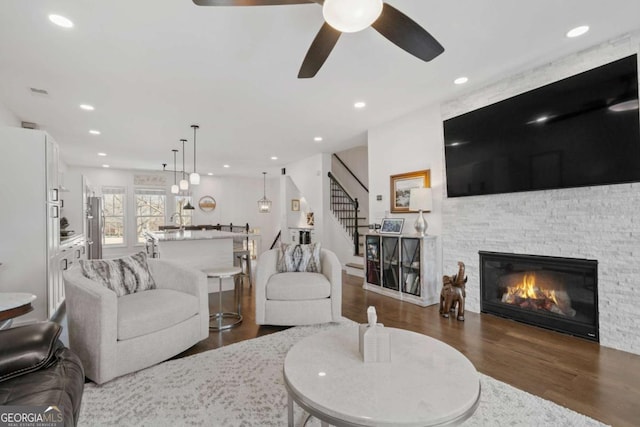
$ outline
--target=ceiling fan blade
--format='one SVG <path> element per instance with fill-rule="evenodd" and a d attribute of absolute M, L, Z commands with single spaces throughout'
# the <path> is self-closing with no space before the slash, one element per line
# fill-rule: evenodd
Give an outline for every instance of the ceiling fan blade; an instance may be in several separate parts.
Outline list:
<path fill-rule="evenodd" d="M 371 26 L 389 40 L 409 53 L 427 62 L 433 59 L 445 51 L 443 46 L 423 28 L 403 13 L 386 3 L 384 3 L 381 15 Z"/>
<path fill-rule="evenodd" d="M 258 6 L 281 5 L 299 4 L 316 3 L 316 1 L 310 0 L 193 0 L 193 3 L 199 6 Z"/>
<path fill-rule="evenodd" d="M 342 33 L 335 29 L 325 22 L 314 39 L 305 57 L 299 72 L 298 78 L 311 78 L 315 76 L 326 60 Z"/>

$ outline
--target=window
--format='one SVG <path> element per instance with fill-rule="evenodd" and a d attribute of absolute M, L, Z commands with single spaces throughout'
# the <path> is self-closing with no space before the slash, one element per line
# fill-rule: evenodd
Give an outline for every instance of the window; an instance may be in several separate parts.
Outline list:
<path fill-rule="evenodd" d="M 124 237 L 125 227 L 125 189 L 122 187 L 103 187 L 102 192 L 104 225 L 103 223 L 103 245 L 125 245 Z"/>
<path fill-rule="evenodd" d="M 145 230 L 156 231 L 160 228 L 158 227 L 165 224 L 165 216 L 166 196 L 164 190 L 154 189 L 139 189 L 135 189 L 136 223 L 136 229 L 137 243 L 144 243 L 145 239 L 143 234 Z"/>

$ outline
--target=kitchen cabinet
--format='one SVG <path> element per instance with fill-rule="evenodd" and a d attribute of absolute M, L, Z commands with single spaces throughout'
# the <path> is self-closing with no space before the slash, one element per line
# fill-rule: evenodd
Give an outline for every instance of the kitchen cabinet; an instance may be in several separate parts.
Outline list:
<path fill-rule="evenodd" d="M 438 303 L 437 289 L 438 285 L 437 269 L 436 236 L 389 235 L 372 233 L 365 236 L 365 267 L 364 288 L 382 294 L 419 305 L 426 306 Z"/>
<path fill-rule="evenodd" d="M 0 223 L 3 227 L 0 248 L 0 292 L 27 292 L 37 296 L 33 303 L 34 310 L 16 320 L 15 325 L 49 319 L 59 307 L 64 297 L 59 283 L 60 223 L 61 196 L 59 186 L 59 155 L 57 143 L 43 131 L 10 127 L 0 127 L 0 178 L 3 183 L 0 187 L 0 196 L 3 206 L 0 210 Z"/>
<path fill-rule="evenodd" d="M 51 279 L 49 282 L 49 313 L 53 314 L 64 300 L 65 295 L 64 290 L 64 285 L 63 272 L 78 264 L 80 260 L 87 259 L 87 255 L 86 238 L 81 235 L 76 237 L 69 239 L 62 243 L 56 257 L 53 258 L 51 267 Z"/>

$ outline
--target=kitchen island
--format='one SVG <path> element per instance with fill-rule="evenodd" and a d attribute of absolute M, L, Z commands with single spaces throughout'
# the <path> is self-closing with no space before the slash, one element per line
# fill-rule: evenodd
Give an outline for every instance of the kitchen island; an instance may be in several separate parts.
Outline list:
<path fill-rule="evenodd" d="M 148 231 L 144 233 L 147 239 L 147 254 L 151 257 L 156 257 L 177 262 L 182 265 L 201 270 L 219 267 L 226 267 L 234 265 L 234 239 L 241 241 L 248 238 L 256 238 L 252 234 L 211 230 L 167 230 L 165 231 Z M 233 283 L 231 279 L 225 279 L 223 289 L 226 290 L 233 289 Z M 209 292 L 217 292 L 217 283 L 209 281 Z"/>

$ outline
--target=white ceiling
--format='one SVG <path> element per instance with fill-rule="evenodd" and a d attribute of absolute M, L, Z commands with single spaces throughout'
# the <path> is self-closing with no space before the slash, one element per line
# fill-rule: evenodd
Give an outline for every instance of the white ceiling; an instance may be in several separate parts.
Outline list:
<path fill-rule="evenodd" d="M 342 36 L 323 68 L 314 79 L 299 80 L 296 76 L 307 49 L 323 21 L 321 8 L 316 4 L 285 6 L 249 7 L 197 7 L 189 0 L 65 0 L 49 1 L 1 0 L 0 5 L 0 100 L 23 121 L 36 122 L 60 143 L 63 159 L 70 165 L 99 166 L 105 162 L 116 168 L 159 169 L 164 161 L 172 168 L 172 148 L 180 148 L 179 138 L 187 138 L 187 170 L 192 168 L 192 123 L 198 123 L 198 171 L 202 173 L 257 175 L 263 170 L 276 171 L 285 164 L 320 152 L 331 152 L 366 143 L 366 130 L 426 105 L 452 98 L 508 75 L 619 36 L 640 29 L 640 0 L 561 0 L 516 1 L 512 0 L 388 0 L 425 28 L 446 48 L 444 54 L 427 64 L 397 48 L 372 29 Z M 75 28 L 66 30 L 51 24 L 47 18 L 50 13 L 62 14 L 75 22 Z M 565 38 L 566 31 L 586 23 L 592 31 L 576 39 Z M 458 87 L 451 82 L 462 74 L 470 79 L 468 84 Z M 30 87 L 48 90 L 48 97 L 30 94 Z M 365 110 L 355 110 L 352 104 L 360 99 L 368 102 Z M 95 111 L 89 113 L 78 108 L 80 103 L 95 105 Z M 88 134 L 89 128 L 101 130 L 99 137 Z M 322 144 L 313 142 L 315 135 L 324 137 Z M 99 151 L 109 153 L 105 159 L 96 155 Z"/>

